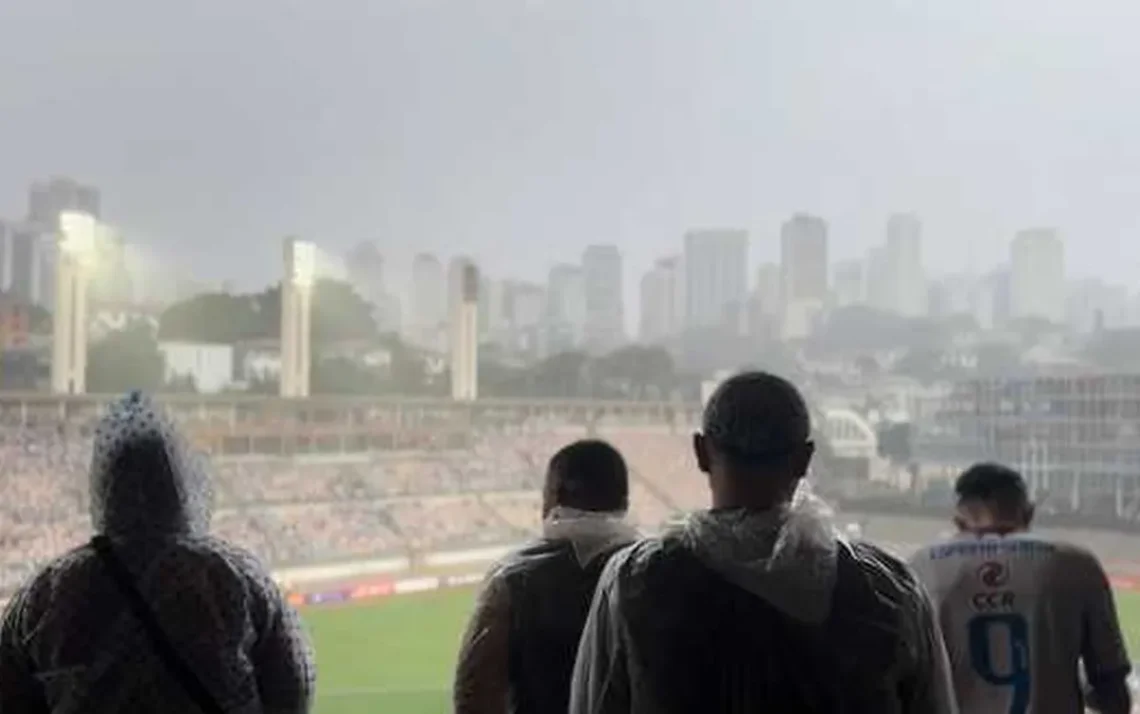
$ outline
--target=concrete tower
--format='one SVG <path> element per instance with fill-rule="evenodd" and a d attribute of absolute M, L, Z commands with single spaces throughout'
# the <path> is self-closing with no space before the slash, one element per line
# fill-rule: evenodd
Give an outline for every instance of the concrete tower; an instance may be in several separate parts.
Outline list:
<path fill-rule="evenodd" d="M 451 374 L 452 398 L 456 401 L 476 401 L 478 394 L 478 307 L 479 277 L 478 269 L 468 261 L 463 267 L 461 299 L 455 307 L 452 323 L 451 358 Z"/>
<path fill-rule="evenodd" d="M 316 248 L 312 243 L 290 238 L 284 242 L 284 273 L 281 290 L 281 352 L 280 395 L 284 398 L 308 398 L 310 390 L 311 352 L 311 313 L 312 291 L 315 270 Z"/>
<path fill-rule="evenodd" d="M 53 325 L 53 348 L 51 370 L 51 388 L 55 394 L 84 394 L 86 386 L 85 381 L 87 361 L 87 295 L 90 265 L 101 224 L 88 213 L 66 211 L 59 214 L 59 234 L 56 255 L 56 295 Z"/>

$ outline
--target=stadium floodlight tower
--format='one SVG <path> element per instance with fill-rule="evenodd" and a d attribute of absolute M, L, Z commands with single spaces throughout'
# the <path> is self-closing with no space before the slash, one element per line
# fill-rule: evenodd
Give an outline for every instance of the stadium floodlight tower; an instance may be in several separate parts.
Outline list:
<path fill-rule="evenodd" d="M 56 262 L 56 291 L 53 324 L 53 347 L 51 369 L 51 389 L 55 394 L 84 394 L 86 389 L 87 341 L 87 306 L 89 275 L 100 233 L 105 229 L 93 216 L 82 212 L 65 211 L 60 213 Z"/>
<path fill-rule="evenodd" d="M 311 354 L 311 313 L 312 291 L 315 277 L 316 247 L 313 243 L 290 238 L 284 243 L 285 272 L 281 289 L 281 351 L 280 396 L 284 398 L 308 398 L 310 390 Z"/>
<path fill-rule="evenodd" d="M 476 401 L 478 394 L 478 301 L 479 279 L 478 269 L 468 261 L 463 267 L 462 280 L 462 290 L 459 302 L 454 308 L 451 347 L 451 374 L 452 396 L 454 401 Z"/>

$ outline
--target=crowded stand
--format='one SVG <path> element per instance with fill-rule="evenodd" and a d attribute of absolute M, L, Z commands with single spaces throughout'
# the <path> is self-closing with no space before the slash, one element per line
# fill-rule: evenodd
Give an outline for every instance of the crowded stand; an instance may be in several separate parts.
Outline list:
<path fill-rule="evenodd" d="M 407 554 L 427 550 L 514 543 L 537 531 L 540 520 L 541 484 L 547 460 L 560 446 L 587 435 L 585 428 L 542 423 L 520 430 L 498 429 L 473 436 L 466 448 L 279 457 L 231 456 L 210 458 L 215 500 L 214 532 L 249 548 L 274 567 Z M 0 593 L 11 591 L 41 563 L 90 537 L 85 494 L 92 442 L 86 423 L 63 423 L 45 419 L 7 427 L 0 438 L 0 489 Z M 686 436 L 635 429 L 627 433 L 612 424 L 600 435 L 629 450 L 632 520 L 645 531 L 655 530 L 693 500 L 689 495 L 702 490 L 702 477 L 689 468 Z"/>
<path fill-rule="evenodd" d="M 428 551 L 517 543 L 537 531 L 540 523 L 541 485 L 548 458 L 561 446 L 588 435 L 585 427 L 543 417 L 512 425 L 475 430 L 462 446 L 296 456 L 211 456 L 215 495 L 214 532 L 251 549 L 274 568 L 413 554 Z M 91 445 L 89 424 L 82 420 L 61 421 L 44 418 L 8 424 L 0 433 L 0 593 L 9 592 L 43 562 L 90 537 L 85 494 Z M 683 513 L 709 506 L 705 478 L 696 468 L 687 429 L 606 421 L 595 431 L 621 451 L 630 469 L 630 520 L 645 533 L 654 532 Z M 946 517 L 914 518 L 860 513 L 857 504 L 842 515 L 864 535 L 901 552 L 947 531 Z M 1102 532 L 1070 531 L 1075 540 L 1092 545 L 1110 561 L 1134 561 L 1134 538 Z"/>

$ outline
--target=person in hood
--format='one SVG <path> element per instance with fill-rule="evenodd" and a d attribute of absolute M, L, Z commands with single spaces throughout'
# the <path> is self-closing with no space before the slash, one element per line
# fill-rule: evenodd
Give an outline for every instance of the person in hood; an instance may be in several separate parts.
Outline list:
<path fill-rule="evenodd" d="M 587 439 L 568 445 L 553 456 L 548 467 L 543 494 L 543 536 L 508 556 L 490 572 L 462 642 L 454 688 L 455 714 L 542 714 L 567 711 L 571 675 L 578 644 L 598 577 L 610 554 L 634 541 L 638 535 L 624 520 L 628 505 L 628 471 L 622 455 L 606 442 Z"/>
<path fill-rule="evenodd" d="M 942 638 L 927 595 L 906 565 L 869 544 L 849 544 L 838 535 L 824 506 L 803 483 L 813 452 L 808 408 L 798 391 L 786 380 L 763 372 L 747 372 L 728 379 L 709 398 L 694 445 L 698 466 L 708 476 L 713 507 L 657 538 L 645 540 L 613 556 L 603 571 L 583 634 L 572 680 L 570 714 L 705 714 L 769 712 L 804 714 L 954 714 L 956 710 Z"/>
<path fill-rule="evenodd" d="M 50 562 L 10 600 L 0 624 L 0 714 L 161 713 L 303 713 L 310 709 L 314 685 L 313 658 L 298 619 L 268 573 L 250 553 L 208 535 L 212 497 L 208 475 L 171 422 L 145 396 L 136 393 L 113 405 L 97 425 L 90 478 L 90 510 L 96 538 Z"/>

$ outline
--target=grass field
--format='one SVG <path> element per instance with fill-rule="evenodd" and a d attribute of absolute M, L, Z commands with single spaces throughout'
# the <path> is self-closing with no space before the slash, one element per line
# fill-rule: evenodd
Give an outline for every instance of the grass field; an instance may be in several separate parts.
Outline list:
<path fill-rule="evenodd" d="M 467 588 L 396 597 L 367 604 L 307 609 L 304 614 L 318 654 L 319 677 L 317 714 L 438 714 L 450 710 L 450 686 L 458 642 L 472 604 L 473 592 Z M 1140 593 L 1121 593 L 1118 597 L 1118 607 L 1133 659 L 1140 657 Z"/>

